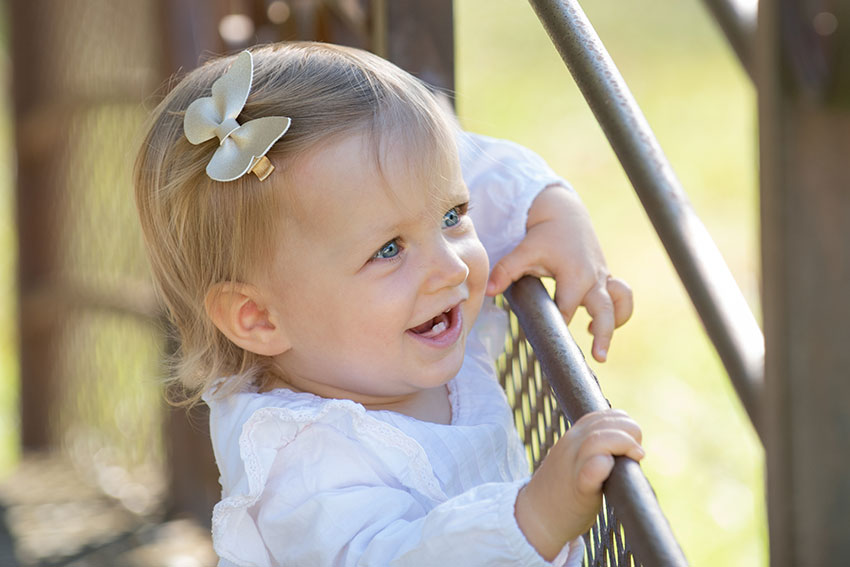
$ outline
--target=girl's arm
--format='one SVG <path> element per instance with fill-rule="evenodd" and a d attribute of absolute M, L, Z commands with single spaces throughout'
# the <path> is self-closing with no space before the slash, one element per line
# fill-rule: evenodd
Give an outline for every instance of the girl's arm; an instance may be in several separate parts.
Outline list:
<path fill-rule="evenodd" d="M 461 132 L 457 137 L 464 177 L 472 196 L 470 214 L 491 261 L 491 275 L 487 295 L 496 295 L 524 275 L 549 276 L 556 279 L 555 301 L 568 322 L 580 304 L 587 309 L 593 320 L 590 330 L 594 337 L 592 352 L 597 361 L 605 361 L 613 330 L 627 321 L 633 310 L 631 289 L 621 280 L 611 278 L 588 214 L 576 193 L 535 153 L 512 142 Z"/>

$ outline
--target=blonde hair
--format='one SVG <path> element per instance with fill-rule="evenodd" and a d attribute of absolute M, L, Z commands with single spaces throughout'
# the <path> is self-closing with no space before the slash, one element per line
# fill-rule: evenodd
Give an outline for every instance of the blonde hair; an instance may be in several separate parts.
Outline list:
<path fill-rule="evenodd" d="M 205 311 L 204 302 L 209 291 L 219 283 L 243 281 L 273 254 L 282 207 L 286 167 L 305 152 L 335 137 L 357 130 L 371 132 L 379 162 L 390 137 L 405 144 L 411 165 L 421 171 L 456 156 L 451 120 L 420 81 L 379 57 L 359 50 L 321 43 L 286 43 L 253 48 L 254 76 L 250 94 L 238 122 L 265 116 L 288 116 L 293 120 L 289 131 L 267 154 L 278 170 L 263 183 L 250 174 L 228 183 L 213 181 L 204 171 L 218 144 L 217 138 L 196 146 L 189 143 L 183 132 L 183 112 L 198 97 L 210 95 L 212 83 L 226 71 L 234 56 L 213 60 L 187 74 L 154 110 L 135 166 L 135 197 L 155 285 L 179 336 L 179 349 L 174 359 L 173 382 L 182 386 L 184 402 L 191 405 L 221 377 L 234 377 L 224 384 L 224 393 L 236 391 L 248 381 L 262 383 L 275 372 L 270 359 L 236 347 L 215 327 Z"/>

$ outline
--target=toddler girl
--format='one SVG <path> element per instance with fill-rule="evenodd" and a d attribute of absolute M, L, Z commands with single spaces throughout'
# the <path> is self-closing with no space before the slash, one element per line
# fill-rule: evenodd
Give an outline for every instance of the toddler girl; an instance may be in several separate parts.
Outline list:
<path fill-rule="evenodd" d="M 460 134 L 424 85 L 386 61 L 359 50 L 312 43 L 269 46 L 211 62 L 185 76 L 156 110 L 136 165 L 136 197 L 155 282 L 180 334 L 179 381 L 211 407 L 210 427 L 223 493 L 213 513 L 213 541 L 222 566 L 323 565 L 578 565 L 584 552 L 579 536 L 590 527 L 601 503 L 601 486 L 618 454 L 640 459 L 640 429 L 621 411 L 594 413 L 575 423 L 531 479 L 507 401 L 494 376 L 492 344 L 502 347 L 496 309 L 482 308 L 486 294 L 496 294 L 521 272 L 558 275 L 558 268 L 536 257 L 528 241 L 558 234 L 564 224 L 585 222 L 571 194 L 536 156 L 512 144 Z M 604 276 L 584 296 L 584 304 L 608 320 L 597 339 L 632 312 L 628 287 Z M 591 231 L 573 256 L 605 273 Z M 499 268 L 488 283 L 489 264 L 486 249 Z M 484 243 L 479 240 L 471 216 L 476 216 Z M 473 200 L 461 173 L 461 154 Z"/>

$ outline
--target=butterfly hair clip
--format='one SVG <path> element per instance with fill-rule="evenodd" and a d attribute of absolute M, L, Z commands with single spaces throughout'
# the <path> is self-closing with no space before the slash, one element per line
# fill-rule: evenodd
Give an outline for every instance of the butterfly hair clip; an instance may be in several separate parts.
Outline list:
<path fill-rule="evenodd" d="M 251 88 L 253 76 L 253 62 L 251 53 L 245 50 L 236 59 L 227 72 L 212 84 L 212 96 L 200 98 L 192 102 L 187 109 L 184 118 L 184 133 L 191 143 L 197 145 L 216 137 L 221 141 L 206 169 L 208 176 L 215 180 L 224 182 L 236 180 L 251 171 L 263 182 L 274 169 L 266 154 L 274 143 L 286 133 L 291 123 L 291 118 L 275 116 L 258 118 L 240 125 L 236 119 L 243 109 Z"/>

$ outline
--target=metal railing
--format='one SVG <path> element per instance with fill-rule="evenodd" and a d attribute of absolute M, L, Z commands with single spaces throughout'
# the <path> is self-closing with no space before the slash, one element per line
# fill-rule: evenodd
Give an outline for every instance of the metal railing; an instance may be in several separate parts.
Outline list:
<path fill-rule="evenodd" d="M 764 340 L 761 330 L 725 262 L 704 226 L 693 210 L 674 172 L 626 84 L 583 11 L 575 0 L 529 0 L 607 137 L 653 224 L 689 295 L 754 427 L 761 437 L 760 404 L 764 370 Z"/>
<path fill-rule="evenodd" d="M 572 337 L 560 312 L 540 280 L 529 276 L 516 282 L 504 293 L 518 320 L 563 413 L 570 422 L 574 422 L 586 414 L 611 407 Z M 609 534 L 601 543 L 602 549 L 589 554 L 589 565 L 626 565 L 627 561 L 615 556 L 611 562 L 605 563 L 603 557 L 617 545 L 617 539 L 609 536 L 611 531 L 618 532 L 617 523 L 622 526 L 628 547 L 640 564 L 648 566 L 687 566 L 687 561 L 660 507 L 653 491 L 637 462 L 625 457 L 617 457 L 610 476 L 604 485 L 605 505 L 603 516 L 613 516 L 613 525 L 610 518 L 602 517 L 606 524 L 600 528 Z"/>

